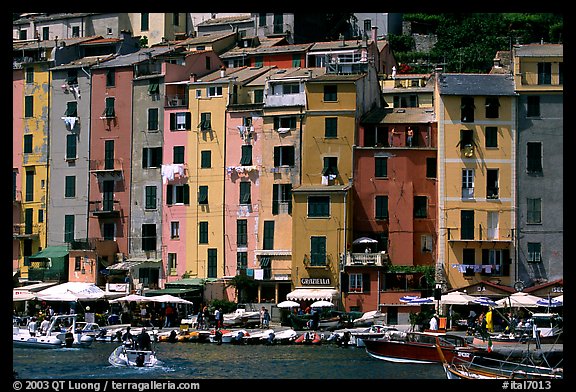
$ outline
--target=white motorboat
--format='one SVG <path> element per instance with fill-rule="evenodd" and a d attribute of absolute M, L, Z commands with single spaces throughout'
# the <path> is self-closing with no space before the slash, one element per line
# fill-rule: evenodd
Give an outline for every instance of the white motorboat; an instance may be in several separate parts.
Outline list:
<path fill-rule="evenodd" d="M 79 347 L 87 347 L 91 345 L 94 340 L 94 337 L 82 334 L 77 328 L 76 321 L 77 315 L 58 315 L 52 316 L 47 332 L 44 335 L 39 333 L 35 336 L 31 336 L 27 329 L 20 328 L 17 326 L 13 326 L 13 347 L 44 348 Z"/>
<path fill-rule="evenodd" d="M 273 329 L 264 330 L 253 332 L 248 335 L 243 336 L 242 338 L 245 344 L 261 344 L 272 343 L 275 333 Z"/>
<path fill-rule="evenodd" d="M 249 332 L 244 329 L 240 329 L 238 330 L 234 330 L 229 332 L 223 333 L 221 339 L 222 343 L 242 344 L 243 343 L 243 339 L 245 336 L 249 336 Z"/>
<path fill-rule="evenodd" d="M 111 353 L 108 359 L 110 364 L 116 367 L 151 367 L 160 366 L 164 363 L 157 358 L 155 350 L 141 350 L 136 348 L 132 348 L 125 345 L 120 345 Z"/>
<path fill-rule="evenodd" d="M 292 344 L 298 338 L 298 334 L 295 330 L 290 328 L 291 329 L 287 329 L 274 332 L 273 344 Z"/>

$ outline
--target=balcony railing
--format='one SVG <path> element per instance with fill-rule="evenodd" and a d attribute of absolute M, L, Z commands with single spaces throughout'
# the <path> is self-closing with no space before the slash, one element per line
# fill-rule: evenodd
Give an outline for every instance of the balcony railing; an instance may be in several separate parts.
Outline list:
<path fill-rule="evenodd" d="M 39 237 L 39 225 L 37 224 L 26 225 L 26 223 L 19 223 L 17 224 L 13 224 L 13 238 L 24 238 Z"/>
<path fill-rule="evenodd" d="M 384 266 L 388 263 L 389 259 L 389 255 L 383 251 L 379 253 L 347 253 L 346 258 L 346 266 L 376 266 L 380 267 Z"/>
<path fill-rule="evenodd" d="M 120 158 L 116 159 L 108 159 L 94 160 L 90 160 L 90 169 L 89 167 L 90 172 L 99 175 L 109 174 L 113 175 L 117 175 L 121 176 L 123 171 L 123 160 Z"/>
<path fill-rule="evenodd" d="M 118 200 L 111 201 L 89 201 L 90 207 L 90 211 L 94 216 L 103 217 L 116 217 L 120 216 L 120 206 Z"/>
<path fill-rule="evenodd" d="M 166 95 L 165 98 L 166 99 L 165 103 L 165 107 L 187 107 L 188 105 L 188 98 L 187 96 L 177 95 Z"/>
<path fill-rule="evenodd" d="M 469 241 L 494 241 L 509 242 L 514 240 L 514 233 L 513 229 L 486 228 L 482 227 L 475 227 L 472 232 L 468 231 L 464 238 L 462 238 L 462 230 L 458 228 L 448 228 L 448 241 L 454 242 Z"/>

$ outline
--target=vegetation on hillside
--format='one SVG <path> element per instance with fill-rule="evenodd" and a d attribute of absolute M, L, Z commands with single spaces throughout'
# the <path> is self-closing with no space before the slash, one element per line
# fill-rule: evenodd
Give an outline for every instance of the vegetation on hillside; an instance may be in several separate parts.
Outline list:
<path fill-rule="evenodd" d="M 429 52 L 416 52 L 414 37 L 406 35 L 389 35 L 388 39 L 398 62 L 405 65 L 402 69 L 412 73 L 431 72 L 436 65 L 441 65 L 446 72 L 482 73 L 490 71 L 496 51 L 510 50 L 512 45 L 543 42 L 548 43 L 563 43 L 563 15 L 549 13 L 536 14 L 516 13 L 455 13 L 435 14 L 413 13 L 404 15 L 404 21 L 411 22 L 412 34 L 436 34 L 437 42 Z"/>

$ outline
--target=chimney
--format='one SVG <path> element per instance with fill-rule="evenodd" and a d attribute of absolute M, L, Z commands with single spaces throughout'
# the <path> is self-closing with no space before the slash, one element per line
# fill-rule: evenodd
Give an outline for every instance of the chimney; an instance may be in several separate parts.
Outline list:
<path fill-rule="evenodd" d="M 220 77 L 223 77 L 221 78 L 225 77 L 226 73 L 225 72 L 225 68 L 223 65 L 220 69 Z"/>
<path fill-rule="evenodd" d="M 195 73 L 191 73 L 190 76 L 190 81 L 192 82 L 196 82 L 197 75 Z"/>
<path fill-rule="evenodd" d="M 378 27 L 376 26 L 372 26 L 372 41 L 375 42 L 377 41 L 377 33 Z"/>

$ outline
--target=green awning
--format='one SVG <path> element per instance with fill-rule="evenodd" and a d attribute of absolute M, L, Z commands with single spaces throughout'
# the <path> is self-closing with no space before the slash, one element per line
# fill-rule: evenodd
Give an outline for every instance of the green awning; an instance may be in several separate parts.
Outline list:
<path fill-rule="evenodd" d="M 67 246 L 48 246 L 39 252 L 28 257 L 32 259 L 47 258 L 60 258 L 64 257 L 68 255 L 69 251 Z"/>
<path fill-rule="evenodd" d="M 167 288 L 171 288 L 177 286 L 185 286 L 189 288 L 193 286 L 194 287 L 200 287 L 204 286 L 206 279 L 198 278 L 186 278 L 182 279 L 166 283 Z"/>

